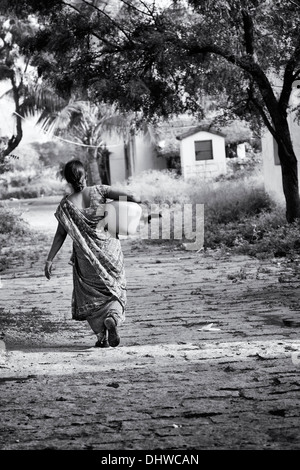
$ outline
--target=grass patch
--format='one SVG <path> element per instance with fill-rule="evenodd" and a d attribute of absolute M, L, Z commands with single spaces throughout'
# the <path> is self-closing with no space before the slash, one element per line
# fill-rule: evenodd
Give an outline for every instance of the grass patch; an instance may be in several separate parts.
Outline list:
<path fill-rule="evenodd" d="M 142 201 L 149 205 L 158 204 L 164 207 L 168 204 L 171 209 L 173 204 L 204 204 L 204 249 L 214 249 L 223 248 L 235 253 L 245 254 L 260 258 L 287 256 L 293 257 L 300 253 L 300 244 L 299 237 L 300 221 L 290 225 L 286 221 L 284 208 L 277 205 L 265 191 L 261 176 L 252 172 L 249 177 L 246 173 L 238 179 L 233 178 L 214 180 L 199 180 L 194 179 L 186 180 L 170 172 L 149 171 L 129 180 L 125 187 L 141 195 Z M 152 243 L 159 243 L 157 239 Z M 166 243 L 165 239 L 159 241 Z M 170 240 L 173 244 L 175 240 Z"/>
<path fill-rule="evenodd" d="M 41 250 L 37 249 L 33 250 L 33 246 L 38 247 L 46 242 L 49 243 L 48 236 L 32 231 L 28 223 L 22 217 L 20 212 L 16 209 L 8 208 L 5 202 L 0 202 L 0 218 L 1 222 L 0 227 L 0 273 L 13 265 L 27 262 L 28 263 L 34 262 L 39 258 Z"/>

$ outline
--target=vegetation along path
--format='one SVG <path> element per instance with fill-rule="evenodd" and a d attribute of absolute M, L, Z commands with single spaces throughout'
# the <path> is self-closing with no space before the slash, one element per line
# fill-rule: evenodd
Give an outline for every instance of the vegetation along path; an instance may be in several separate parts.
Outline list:
<path fill-rule="evenodd" d="M 52 220 L 53 211 L 45 210 L 45 228 L 41 222 L 41 214 L 32 204 L 26 212 L 28 219 L 33 225 L 38 212 L 38 242 L 21 262 L 17 257 L 1 275 L 1 318 L 2 332 L 0 364 L 1 404 L 1 430 L 0 441 L 2 450 L 75 449 L 115 450 L 164 449 L 189 450 L 234 449 L 300 449 L 299 421 L 300 361 L 299 277 L 297 263 L 289 263 L 282 259 L 261 260 L 240 256 L 234 256 L 222 251 L 188 252 L 176 246 L 143 243 L 137 239 L 122 240 L 126 262 L 128 285 L 128 305 L 127 320 L 121 329 L 121 344 L 118 348 L 99 349 L 93 347 L 95 339 L 86 323 L 71 321 L 70 304 L 72 286 L 71 267 L 68 263 L 72 242 L 67 241 L 56 260 L 52 279 L 48 282 L 42 272 L 50 241 L 45 242 L 46 223 Z"/>

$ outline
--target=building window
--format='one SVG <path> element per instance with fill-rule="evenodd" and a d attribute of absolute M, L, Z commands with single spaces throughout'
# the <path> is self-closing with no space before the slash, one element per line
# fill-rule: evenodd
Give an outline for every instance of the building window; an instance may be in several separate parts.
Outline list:
<path fill-rule="evenodd" d="M 200 161 L 213 159 L 213 155 L 212 140 L 206 140 L 202 141 L 195 141 L 195 155 L 196 161 Z"/>
<path fill-rule="evenodd" d="M 275 139 L 273 137 L 273 142 L 274 158 L 274 164 L 276 165 L 280 165 L 280 162 L 278 152 L 278 145 Z"/>

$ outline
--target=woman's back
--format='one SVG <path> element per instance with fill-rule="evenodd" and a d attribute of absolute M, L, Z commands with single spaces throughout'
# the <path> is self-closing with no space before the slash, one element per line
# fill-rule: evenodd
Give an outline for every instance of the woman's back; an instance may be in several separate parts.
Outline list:
<path fill-rule="evenodd" d="M 79 192 L 75 192 L 68 196 L 68 198 L 74 205 L 80 209 L 85 209 L 90 207 L 91 199 L 91 188 L 92 187 L 88 186 L 84 188 L 83 189 L 83 190 Z"/>

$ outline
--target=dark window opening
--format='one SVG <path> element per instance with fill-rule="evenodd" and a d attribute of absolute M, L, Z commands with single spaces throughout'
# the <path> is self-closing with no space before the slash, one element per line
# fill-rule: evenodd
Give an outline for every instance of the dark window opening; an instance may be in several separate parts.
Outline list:
<path fill-rule="evenodd" d="M 203 141 L 195 141 L 195 155 L 196 161 L 200 161 L 213 159 L 213 153 L 212 140 L 207 140 Z"/>

